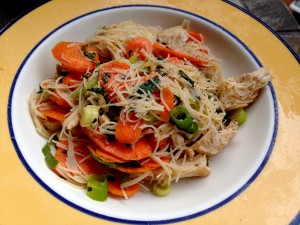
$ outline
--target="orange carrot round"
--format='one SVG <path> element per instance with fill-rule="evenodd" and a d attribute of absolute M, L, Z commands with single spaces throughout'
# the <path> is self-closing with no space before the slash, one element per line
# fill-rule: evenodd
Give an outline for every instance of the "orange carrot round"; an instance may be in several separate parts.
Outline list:
<path fill-rule="evenodd" d="M 134 53 L 138 54 L 138 57 L 136 57 L 140 60 L 145 60 L 146 57 L 142 50 L 144 50 L 149 53 L 153 52 L 152 51 L 152 44 L 147 38 L 141 37 L 137 37 L 129 40 L 125 48 L 126 54 L 126 58 L 130 58 Z"/>
<path fill-rule="evenodd" d="M 122 143 L 121 143 L 117 140 L 115 140 L 111 142 L 107 141 L 107 139 L 106 135 L 97 134 L 87 128 L 82 127 L 83 130 L 88 136 L 100 149 L 100 150 L 104 151 L 109 154 L 117 157 L 121 159 L 130 161 L 133 160 L 138 160 L 146 158 L 150 156 L 152 152 L 152 149 L 150 145 L 145 138 L 141 138 L 132 146 L 127 146 L 126 144 Z"/>
<path fill-rule="evenodd" d="M 84 160 L 82 160 L 85 156 L 89 155 L 89 151 L 86 145 L 80 145 L 75 147 L 74 146 L 74 151 L 80 154 L 75 154 L 75 158 L 78 163 L 83 170 L 88 174 L 102 174 L 109 170 L 108 169 L 108 168 L 95 160 L 94 158 L 90 157 Z M 61 166 L 66 167 L 67 153 L 68 150 L 65 150 L 61 148 L 57 148 L 56 150 L 55 157 L 59 162 Z M 61 141 L 64 145 L 68 146 L 68 145 L 67 141 Z"/>
<path fill-rule="evenodd" d="M 97 157 L 106 162 L 113 163 L 123 163 L 128 162 L 128 160 L 124 160 L 116 156 L 110 154 L 100 149 L 95 145 L 94 144 L 90 144 L 89 146 L 88 144 L 88 148 L 94 157 L 96 156 Z"/>
<path fill-rule="evenodd" d="M 99 72 L 99 80 L 102 87 L 104 87 L 106 91 L 111 92 L 114 90 L 114 85 L 115 85 L 119 84 L 114 80 L 114 78 L 118 73 L 119 75 L 119 71 L 125 71 L 129 70 L 130 66 L 126 63 L 119 61 L 110 61 L 102 66 Z"/>
<path fill-rule="evenodd" d="M 168 87 L 166 87 L 162 89 L 162 96 L 163 102 L 162 100 L 162 105 L 164 105 L 164 111 L 161 111 L 160 113 L 160 117 L 164 120 L 168 121 L 170 116 L 170 111 L 172 111 L 174 107 L 174 102 L 175 98 L 174 95 Z"/>
<path fill-rule="evenodd" d="M 112 194 L 117 196 L 124 197 L 124 194 L 121 187 L 120 186 L 121 183 L 119 179 L 118 179 L 114 181 L 108 181 L 108 192 Z M 134 184 L 134 185 L 124 188 L 123 189 L 126 194 L 128 197 L 133 195 L 139 191 L 140 187 L 138 184 Z"/>
<path fill-rule="evenodd" d="M 204 38 L 202 34 L 194 31 L 188 31 L 189 35 L 196 39 L 197 40 L 201 42 L 204 42 Z M 194 41 L 190 36 L 187 41 Z"/>
<path fill-rule="evenodd" d="M 74 73 L 71 73 L 67 74 L 67 75 L 63 77 L 62 82 L 67 85 L 72 86 L 80 84 L 82 81 L 82 79 L 80 79 L 78 74 Z"/>
<path fill-rule="evenodd" d="M 137 126 L 137 122 L 133 122 L 126 120 L 126 118 L 122 119 L 119 117 L 118 121 L 116 125 L 115 136 L 117 140 L 121 143 L 133 144 L 134 143 L 140 138 L 142 131 L 143 130 L 139 127 L 142 123 L 143 122 L 138 122 L 139 123 Z M 136 119 L 133 117 L 135 117 L 133 113 L 131 117 L 131 118 Z"/>
<path fill-rule="evenodd" d="M 177 51 L 177 50 L 170 49 L 166 46 L 158 42 L 154 42 L 153 45 L 153 52 L 154 56 L 158 57 L 159 56 L 166 58 L 169 56 L 177 57 L 179 59 L 183 60 L 185 59 L 189 61 L 193 64 L 197 66 L 206 66 L 208 63 L 209 62 L 203 59 L 193 57 L 185 53 Z"/>
<path fill-rule="evenodd" d="M 55 107 L 57 108 L 45 109 L 38 109 L 40 112 L 46 116 L 59 121 L 62 122 L 67 118 L 65 116 L 68 112 L 69 114 L 69 109 L 61 107 Z"/>
<path fill-rule="evenodd" d="M 149 134 L 148 136 L 147 134 L 147 139 L 149 143 L 151 146 L 152 150 L 155 150 L 155 148 L 157 144 L 157 140 L 155 136 L 153 135 L 155 134 Z M 160 149 L 164 148 L 168 141 L 168 138 L 163 138 L 165 139 L 160 140 L 158 146 L 159 150 Z"/>
<path fill-rule="evenodd" d="M 54 91 L 54 93 L 50 95 L 50 99 L 55 102 L 59 105 L 65 107 L 70 107 L 69 103 L 63 98 L 59 95 L 58 95 L 57 91 Z"/>
<path fill-rule="evenodd" d="M 151 159 L 145 163 L 143 163 L 140 167 L 136 167 L 124 166 L 120 165 L 114 168 L 122 172 L 127 173 L 143 173 L 157 169 L 161 167 L 161 165 L 153 160 Z M 161 157 L 163 158 L 159 158 L 164 162 L 169 162 L 170 160 L 170 158 L 168 157 Z"/>
<path fill-rule="evenodd" d="M 84 73 L 88 71 L 93 71 L 95 67 L 95 62 L 99 62 L 99 57 L 97 51 L 89 46 L 85 46 L 83 43 L 79 43 L 63 41 L 58 43 L 52 48 L 52 53 L 55 59 L 59 61 L 61 64 L 63 69 L 70 71 L 82 73 Z"/>
<path fill-rule="evenodd" d="M 168 57 L 166 61 L 173 64 L 182 65 L 184 64 L 184 61 L 176 57 L 169 57 L 169 59 Z"/>

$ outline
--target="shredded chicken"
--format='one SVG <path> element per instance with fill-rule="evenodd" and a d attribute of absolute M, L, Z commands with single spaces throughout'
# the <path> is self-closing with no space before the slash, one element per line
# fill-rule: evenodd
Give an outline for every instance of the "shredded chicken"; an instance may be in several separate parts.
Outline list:
<path fill-rule="evenodd" d="M 238 123 L 234 120 L 230 122 L 228 126 L 223 129 L 219 130 L 214 125 L 205 135 L 204 133 L 203 137 L 192 145 L 191 148 L 196 151 L 202 152 L 209 155 L 214 155 L 216 154 L 224 148 L 234 136 L 236 134 L 238 127 Z"/>
<path fill-rule="evenodd" d="M 205 154 L 201 154 L 201 153 L 196 156 L 192 158 L 189 158 L 184 161 L 185 167 L 185 168 L 183 171 L 182 169 L 178 170 L 174 168 L 172 168 L 172 180 L 177 180 L 182 178 L 193 177 L 205 177 L 209 175 L 210 173 L 210 169 L 207 165 L 207 158 Z M 182 164 L 184 159 L 181 159 L 176 162 L 178 165 Z"/>
<path fill-rule="evenodd" d="M 180 45 L 188 40 L 189 36 L 188 31 L 181 26 L 176 26 L 166 29 L 159 33 L 158 38 L 158 40 L 162 43 L 164 43 L 172 46 L 176 46 Z"/>
<path fill-rule="evenodd" d="M 247 73 L 237 77 L 233 77 L 229 78 L 223 80 L 221 87 L 219 91 L 219 99 L 223 104 L 224 108 L 226 111 L 247 106 L 255 100 L 258 96 L 261 89 L 266 86 L 269 81 L 271 80 L 271 76 L 268 69 L 264 68 L 260 68 L 252 73 Z"/>

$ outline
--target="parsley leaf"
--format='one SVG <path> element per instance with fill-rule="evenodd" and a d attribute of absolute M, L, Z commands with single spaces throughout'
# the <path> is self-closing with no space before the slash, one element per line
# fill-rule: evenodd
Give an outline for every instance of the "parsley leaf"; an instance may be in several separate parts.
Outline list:
<path fill-rule="evenodd" d="M 107 84 L 110 78 L 111 77 L 109 73 L 105 73 L 102 77 L 103 78 L 101 78 L 104 83 Z"/>
<path fill-rule="evenodd" d="M 93 61 L 95 59 L 95 55 L 97 54 L 88 51 L 86 50 L 87 46 L 88 45 L 83 45 L 85 46 L 81 46 L 83 47 L 81 48 L 83 52 L 84 56 L 86 56 Z"/>
<path fill-rule="evenodd" d="M 87 90 L 94 92 L 98 94 L 104 95 L 106 90 L 104 89 L 106 88 L 99 87 L 101 88 L 95 87 L 97 88 L 91 87 L 91 88 Z"/>
<path fill-rule="evenodd" d="M 139 86 L 138 88 L 144 90 L 147 94 L 148 92 L 153 93 L 157 88 L 158 83 L 159 85 L 160 80 L 158 76 L 155 76 L 151 78 Z M 138 90 L 139 93 L 144 93 L 140 90 Z"/>
<path fill-rule="evenodd" d="M 179 71 L 179 75 L 180 73 L 181 77 L 188 81 L 191 85 L 193 87 L 194 87 L 194 83 L 195 83 L 184 71 L 180 70 Z"/>

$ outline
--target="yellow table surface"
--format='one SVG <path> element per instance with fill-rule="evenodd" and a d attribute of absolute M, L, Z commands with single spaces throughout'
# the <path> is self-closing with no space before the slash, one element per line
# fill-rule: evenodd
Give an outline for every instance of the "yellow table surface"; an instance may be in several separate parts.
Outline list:
<path fill-rule="evenodd" d="M 250 186 L 239 195 L 220 208 L 199 217 L 175 224 L 207 224 L 211 225 L 220 224 L 260 224 L 264 225 L 287 224 L 294 220 L 300 209 L 300 74 L 299 62 L 282 41 L 263 25 L 244 12 L 229 4 L 218 0 L 148 0 L 144 1 L 132 0 L 54 0 L 39 7 L 16 22 L 0 36 L 0 104 L 0 129 L 0 225 L 29 225 L 90 224 L 115 224 L 114 222 L 103 220 L 81 212 L 65 204 L 46 191 L 29 173 L 19 159 L 10 138 L 7 119 L 7 104 L 11 83 L 19 67 L 26 56 L 37 43 L 51 31 L 63 23 L 75 17 L 91 11 L 115 5 L 134 4 L 149 4 L 169 6 L 189 11 L 208 18 L 226 28 L 245 43 L 265 66 L 270 68 L 273 75 L 272 82 L 277 96 L 279 111 L 279 125 L 277 139 L 272 153 L 264 169 Z"/>

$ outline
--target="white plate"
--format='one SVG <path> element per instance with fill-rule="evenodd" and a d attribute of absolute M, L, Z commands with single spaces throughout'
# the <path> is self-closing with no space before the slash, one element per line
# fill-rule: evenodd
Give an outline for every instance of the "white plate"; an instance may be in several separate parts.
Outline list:
<path fill-rule="evenodd" d="M 261 66 L 257 58 L 240 40 L 223 28 L 205 18 L 191 13 L 176 9 L 157 6 L 130 5 L 119 7 L 114 7 L 92 12 L 74 19 L 62 25 L 49 34 L 39 43 L 35 47 L 26 58 L 19 69 L 11 89 L 9 101 L 9 118 L 10 132 L 17 152 L 21 160 L 33 177 L 48 191 L 56 197 L 69 205 L 94 216 L 114 221 L 135 224 L 139 223 L 146 224 L 150 222 L 167 223 L 185 220 L 207 213 L 221 206 L 231 200 L 252 183 L 266 163 L 272 151 L 277 131 L 277 105 L 272 83 L 267 86 L 253 105 L 247 109 L 248 119 L 228 146 L 220 153 L 211 159 L 210 165 L 212 172 L 207 178 L 181 180 L 172 186 L 172 192 L 168 197 L 158 198 L 148 193 L 141 192 L 127 200 L 122 200 L 110 198 L 105 202 L 97 202 L 87 198 L 85 190 L 79 189 L 61 180 L 46 166 L 41 149 L 44 145 L 46 140 L 37 134 L 30 116 L 28 105 L 29 96 L 33 89 L 37 90 L 41 81 L 51 76 L 55 71 L 56 61 L 52 58 L 51 49 L 58 41 L 83 41 L 93 36 L 98 27 L 127 20 L 131 20 L 144 25 L 159 25 L 164 28 L 180 24 L 184 18 L 191 21 L 191 28 L 204 34 L 207 44 L 217 58 L 222 59 L 221 66 L 225 77 L 252 71 Z"/>

